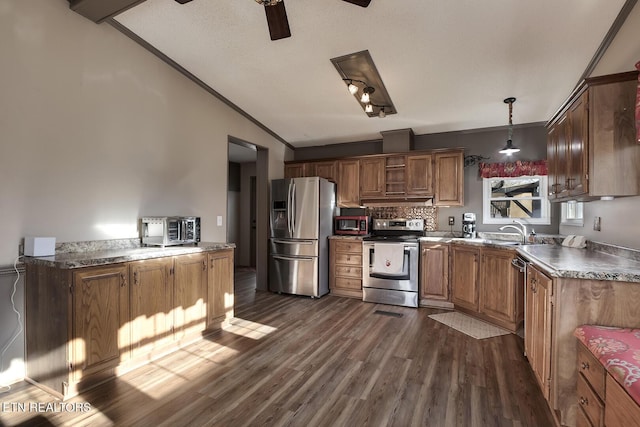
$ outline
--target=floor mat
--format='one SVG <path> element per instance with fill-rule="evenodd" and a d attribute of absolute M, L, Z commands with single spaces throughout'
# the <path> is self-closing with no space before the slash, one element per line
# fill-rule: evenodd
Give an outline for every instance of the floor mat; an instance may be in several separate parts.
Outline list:
<path fill-rule="evenodd" d="M 507 330 L 490 324 L 458 312 L 450 312 L 448 313 L 444 313 L 431 315 L 427 316 L 433 319 L 474 338 L 479 339 L 483 339 L 512 333 Z"/>

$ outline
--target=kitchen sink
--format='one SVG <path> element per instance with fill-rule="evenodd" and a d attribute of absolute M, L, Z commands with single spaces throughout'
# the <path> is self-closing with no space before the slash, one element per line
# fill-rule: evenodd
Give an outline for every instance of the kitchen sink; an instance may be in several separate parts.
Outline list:
<path fill-rule="evenodd" d="M 476 243 L 491 244 L 509 246 L 513 246 L 522 245 L 522 242 L 505 240 L 494 239 L 476 238 L 466 238 L 461 240 Z"/>

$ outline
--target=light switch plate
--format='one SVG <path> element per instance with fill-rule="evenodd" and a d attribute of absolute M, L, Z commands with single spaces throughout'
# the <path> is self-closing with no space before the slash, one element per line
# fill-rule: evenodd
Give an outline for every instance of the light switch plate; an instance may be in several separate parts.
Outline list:
<path fill-rule="evenodd" d="M 217 226 L 222 226 L 223 224 L 223 217 L 220 215 L 218 215 L 217 218 Z"/>

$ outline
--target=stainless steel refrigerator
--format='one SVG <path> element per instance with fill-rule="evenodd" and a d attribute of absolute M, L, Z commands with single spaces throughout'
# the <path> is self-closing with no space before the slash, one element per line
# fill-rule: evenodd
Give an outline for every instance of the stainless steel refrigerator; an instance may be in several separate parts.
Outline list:
<path fill-rule="evenodd" d="M 328 238 L 332 233 L 335 204 L 335 184 L 318 177 L 273 180 L 271 184 L 270 241 L 269 268 L 269 289 L 274 292 L 319 297 L 329 292 L 328 283 L 328 265 L 329 261 Z"/>

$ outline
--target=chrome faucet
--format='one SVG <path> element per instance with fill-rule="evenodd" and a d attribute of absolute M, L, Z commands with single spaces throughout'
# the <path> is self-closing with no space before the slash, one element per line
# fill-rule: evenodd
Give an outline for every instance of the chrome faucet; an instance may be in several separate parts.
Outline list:
<path fill-rule="evenodd" d="M 504 231 L 506 229 L 514 229 L 520 233 L 522 237 L 522 244 L 526 244 L 527 238 L 527 228 L 525 224 L 517 220 L 513 220 L 513 222 L 519 225 L 521 227 L 518 227 L 514 225 L 507 225 L 500 227 L 499 228 L 500 231 Z"/>

